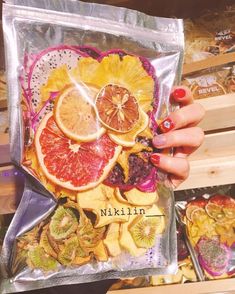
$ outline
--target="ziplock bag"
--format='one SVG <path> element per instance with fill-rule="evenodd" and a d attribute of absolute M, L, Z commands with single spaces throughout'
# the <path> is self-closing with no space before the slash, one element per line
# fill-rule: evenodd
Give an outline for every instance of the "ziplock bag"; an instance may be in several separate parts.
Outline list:
<path fill-rule="evenodd" d="M 3 7 L 3 17 L 9 91 L 9 104 L 11 127 L 11 159 L 29 175 L 23 197 L 5 239 L 2 254 L 2 266 L 4 278 L 0 289 L 4 292 L 22 291 L 57 285 L 88 282 L 103 279 L 175 272 L 177 266 L 176 257 L 176 241 L 173 194 L 167 183 L 167 175 L 159 172 L 151 163 L 150 156 L 155 150 L 152 144 L 152 139 L 158 128 L 157 120 L 161 120 L 173 108 L 168 98 L 174 82 L 179 83 L 182 60 L 183 36 L 181 20 L 151 17 L 135 11 L 107 6 L 83 3 L 79 1 L 36 1 L 6 1 Z"/>
<path fill-rule="evenodd" d="M 182 192 L 181 199 L 175 203 L 180 221 L 185 228 L 188 242 L 197 272 L 201 279 L 207 279 L 211 280 L 221 278 L 228 278 L 234 276 L 235 270 L 234 262 L 235 242 L 235 232 L 234 234 L 235 223 L 234 219 L 235 215 L 235 207 L 234 190 L 233 186 L 230 185 L 226 186 L 204 188 L 204 195 L 194 191 L 191 192 L 191 197 Z"/>

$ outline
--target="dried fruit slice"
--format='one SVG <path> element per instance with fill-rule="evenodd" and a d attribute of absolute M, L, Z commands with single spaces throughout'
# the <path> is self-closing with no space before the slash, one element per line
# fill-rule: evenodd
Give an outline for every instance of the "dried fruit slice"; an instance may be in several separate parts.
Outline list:
<path fill-rule="evenodd" d="M 82 191 L 93 188 L 103 181 L 114 165 L 119 154 L 120 154 L 122 147 L 115 144 L 110 140 L 108 136 L 104 134 L 101 138 L 93 142 L 81 143 L 79 144 L 66 137 L 60 130 L 54 121 L 52 113 L 49 113 L 42 121 L 36 133 L 35 142 L 37 157 L 41 168 L 46 177 L 54 183 L 60 186 L 71 190 Z"/>
<path fill-rule="evenodd" d="M 189 261 L 183 264 L 180 268 L 183 274 L 183 275 L 187 280 L 192 281 L 197 281 L 197 277 L 192 263 L 190 259 Z"/>
<path fill-rule="evenodd" d="M 62 88 L 58 86 L 56 78 L 51 88 L 47 86 L 48 80 L 52 72 L 56 69 L 62 67 L 66 68 L 67 70 L 76 66 L 78 60 L 82 57 L 83 53 L 76 48 L 64 45 L 54 47 L 50 47 L 40 52 L 36 55 L 31 55 L 25 56 L 26 62 L 25 67 L 29 67 L 27 72 L 25 72 L 25 81 L 26 85 L 30 90 L 30 94 L 32 109 L 36 111 L 36 112 L 42 107 L 46 100 L 50 97 L 51 93 L 62 89 L 65 85 L 65 81 L 63 80 Z M 47 107 L 53 109 L 53 103 Z M 24 69 L 27 70 L 27 68 Z"/>
<path fill-rule="evenodd" d="M 90 219 L 84 213 L 81 208 L 79 211 L 80 213 L 79 225 L 78 226 L 77 233 L 80 243 L 81 244 L 83 248 L 92 248 L 96 246 L 100 241 L 102 239 L 106 228 L 104 227 L 98 228 L 94 228 L 92 223 Z"/>
<path fill-rule="evenodd" d="M 85 210 L 91 211 L 95 213 L 97 217 L 95 228 L 99 228 L 111 223 L 116 222 L 124 222 L 128 221 L 129 217 L 127 214 L 128 212 L 125 213 L 125 210 L 128 210 L 129 206 L 122 203 L 117 200 L 114 194 L 114 188 L 101 184 L 93 189 L 84 192 L 78 193 L 77 198 L 78 205 Z M 124 213 L 121 213 L 123 209 Z"/>
<path fill-rule="evenodd" d="M 117 85 L 110 84 L 103 87 L 98 94 L 95 102 L 100 120 L 106 127 L 117 132 L 124 133 L 128 132 L 132 129 L 139 119 L 139 112 L 138 103 L 135 97 L 125 88 L 121 86 Z"/>
<path fill-rule="evenodd" d="M 47 232 L 48 234 L 48 226 L 45 226 L 43 230 L 40 237 L 40 240 L 39 244 L 44 250 L 47 254 L 55 258 L 55 259 L 57 258 L 57 254 L 51 245 L 49 240 L 48 237 Z"/>
<path fill-rule="evenodd" d="M 155 205 L 153 205 L 153 207 L 147 211 L 145 216 L 139 216 L 135 218 L 128 228 L 135 243 L 137 247 L 142 248 L 150 248 L 154 246 L 156 238 L 156 234 L 162 234 L 165 228 L 165 220 L 163 214 L 159 208 Z"/>
<path fill-rule="evenodd" d="M 224 244 L 220 244 L 219 241 L 210 239 L 208 238 L 201 238 L 197 245 L 196 249 L 197 249 L 199 256 L 199 261 L 201 265 L 207 272 L 213 276 L 219 276 L 223 274 L 226 270 L 228 265 L 231 254 L 230 249 L 226 246 Z"/>
<path fill-rule="evenodd" d="M 149 118 L 147 114 L 142 110 L 140 108 L 140 117 L 138 121 L 136 123 L 132 130 L 127 133 L 123 134 L 118 134 L 114 132 L 110 131 L 108 133 L 110 138 L 116 143 L 122 146 L 129 147 L 133 147 L 135 144 L 136 137 L 147 128 L 149 122 Z"/>
<path fill-rule="evenodd" d="M 55 120 L 57 124 L 61 130 L 65 135 L 71 139 L 78 141 L 87 142 L 92 141 L 100 137 L 105 131 L 105 129 L 101 127 L 95 110 L 94 103 L 94 97 L 98 91 L 94 87 L 90 87 L 76 84 L 67 86 L 60 94 L 57 98 L 55 102 L 54 113 Z"/>
<path fill-rule="evenodd" d="M 212 203 L 219 205 L 217 206 L 227 207 L 231 208 L 231 207 L 235 208 L 235 200 L 232 198 L 226 195 L 222 195 L 218 194 L 219 195 L 214 195 L 214 196 L 210 198 L 209 202 Z"/>
<path fill-rule="evenodd" d="M 128 229 L 129 224 L 137 217 L 135 216 L 130 216 L 130 218 L 128 222 L 121 224 L 120 229 L 120 237 L 119 241 L 121 246 L 131 254 L 131 255 L 136 257 L 144 255 L 146 253 L 147 249 L 143 248 L 138 248 L 135 243 Z"/>
<path fill-rule="evenodd" d="M 63 208 L 65 207 L 59 206 L 52 217 L 49 226 L 49 230 L 52 237 L 57 240 L 65 239 L 77 230 L 78 224 L 77 219 L 75 215 L 72 210 L 68 208 L 67 209 Z"/>
<path fill-rule="evenodd" d="M 65 240 L 62 250 L 59 252 L 58 257 L 59 262 L 63 265 L 65 265 L 67 266 L 72 264 L 76 257 L 79 257 L 83 258 L 88 256 L 88 254 L 84 251 L 80 245 L 78 238 L 74 233 L 68 240 Z"/>
<path fill-rule="evenodd" d="M 107 251 L 104 245 L 103 241 L 100 241 L 99 243 L 93 250 L 94 255 L 97 260 L 100 261 L 104 262 L 108 260 L 108 256 Z"/>
<path fill-rule="evenodd" d="M 235 243 L 235 232 L 234 234 L 235 226 L 235 222 L 233 219 L 233 224 L 229 224 L 225 223 L 221 224 L 216 224 L 215 229 L 218 234 L 220 237 L 220 242 L 228 245 L 229 246 L 230 246 Z"/>
<path fill-rule="evenodd" d="M 147 206 L 154 204 L 157 200 L 158 199 L 158 195 L 157 192 L 152 192 L 148 193 L 146 192 L 142 192 L 137 189 L 134 188 L 129 191 L 123 192 L 124 196 L 127 200 L 127 202 L 133 205 L 142 206 L 146 205 Z M 119 189 L 116 189 L 115 192 L 117 196 L 118 194 L 118 198 L 122 197 Z"/>
<path fill-rule="evenodd" d="M 189 205 L 188 207 L 187 205 L 186 212 L 186 216 L 190 222 L 191 220 L 192 222 L 191 216 L 192 212 L 197 209 L 198 209 L 198 206 L 193 205 Z"/>
<path fill-rule="evenodd" d="M 225 215 L 222 209 L 222 207 L 216 204 L 209 202 L 205 207 L 205 209 L 208 215 L 212 218 L 218 221 L 222 221 L 225 217 Z"/>
<path fill-rule="evenodd" d="M 121 253 L 121 248 L 119 243 L 120 229 L 120 224 L 118 223 L 114 223 L 110 224 L 107 231 L 106 236 L 103 242 L 106 247 L 108 251 L 109 255 L 114 257 L 120 255 Z"/>
<path fill-rule="evenodd" d="M 235 219 L 235 207 L 223 207 L 223 212 L 227 218 L 231 219 Z"/>
<path fill-rule="evenodd" d="M 203 208 L 198 208 L 194 210 L 191 214 L 191 218 L 192 222 L 198 225 L 199 226 L 203 223 L 205 222 L 203 221 L 207 221 L 208 217 L 209 218 L 207 214 Z"/>
<path fill-rule="evenodd" d="M 36 269 L 40 269 L 44 271 L 49 271 L 56 270 L 58 266 L 58 262 L 52 257 L 47 254 L 44 250 L 44 249 L 39 246 L 38 246 L 31 248 L 28 252 L 28 257 L 27 262 L 29 266 Z"/>

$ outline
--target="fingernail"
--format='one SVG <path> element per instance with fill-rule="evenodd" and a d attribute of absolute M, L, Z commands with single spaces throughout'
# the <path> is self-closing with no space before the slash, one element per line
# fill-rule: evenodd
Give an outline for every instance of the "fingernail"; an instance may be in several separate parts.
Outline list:
<path fill-rule="evenodd" d="M 177 100 L 177 99 L 181 99 L 185 97 L 186 96 L 186 92 L 185 89 L 181 88 L 178 88 L 174 90 L 172 94 L 173 98 Z"/>
<path fill-rule="evenodd" d="M 159 165 L 160 161 L 160 156 L 157 154 L 152 154 L 150 158 L 152 163 L 155 165 Z"/>
<path fill-rule="evenodd" d="M 170 118 L 166 118 L 166 119 L 162 121 L 159 125 L 159 128 L 162 133 L 165 133 L 169 131 L 174 128 L 175 124 L 174 123 Z"/>
<path fill-rule="evenodd" d="M 153 140 L 153 144 L 157 147 L 164 146 L 166 143 L 166 136 L 164 135 L 158 135 L 154 137 Z"/>

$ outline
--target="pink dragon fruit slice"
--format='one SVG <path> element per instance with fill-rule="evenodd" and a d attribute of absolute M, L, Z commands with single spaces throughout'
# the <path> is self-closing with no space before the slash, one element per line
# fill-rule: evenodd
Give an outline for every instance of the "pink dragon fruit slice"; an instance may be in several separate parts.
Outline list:
<path fill-rule="evenodd" d="M 36 112 L 38 112 L 38 107 L 40 104 L 40 89 L 47 81 L 50 74 L 52 70 L 57 68 L 63 65 L 67 65 L 68 69 L 70 69 L 76 66 L 78 60 L 85 54 L 76 49 L 70 46 L 62 45 L 61 46 L 48 48 L 42 51 L 36 56 L 34 61 L 31 65 L 29 69 L 28 78 L 28 87 L 29 93 L 31 100 L 32 109 Z M 50 101 L 47 106 L 45 110 L 50 111 L 53 107 L 53 101 Z"/>
<path fill-rule="evenodd" d="M 204 238 L 201 238 L 197 244 L 196 248 L 198 252 L 198 258 L 199 262 L 204 269 L 205 270 L 210 274 L 213 276 L 219 276 L 226 272 L 229 262 L 231 255 L 231 251 L 229 247 L 224 244 L 219 243 L 219 241 L 203 237 Z"/>

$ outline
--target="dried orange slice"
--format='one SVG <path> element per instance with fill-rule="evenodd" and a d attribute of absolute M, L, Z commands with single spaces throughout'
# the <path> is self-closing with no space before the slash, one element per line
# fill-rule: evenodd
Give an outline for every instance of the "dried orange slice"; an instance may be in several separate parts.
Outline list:
<path fill-rule="evenodd" d="M 123 133 L 130 132 L 128 131 L 132 130 L 136 123 L 139 119 L 139 110 L 138 103 L 136 99 L 130 92 L 130 91 L 123 87 L 116 85 L 109 84 L 102 88 L 98 94 L 96 100 L 96 104 L 97 110 L 100 120 L 104 126 L 116 132 Z"/>
<path fill-rule="evenodd" d="M 116 133 L 113 131 L 109 131 L 108 134 L 109 136 L 115 143 L 125 147 L 131 147 L 135 146 L 136 142 L 135 141 L 136 137 L 147 128 L 149 122 L 149 118 L 147 114 L 142 110 L 140 110 L 140 116 L 139 120 L 131 131 L 127 133 Z"/>
<path fill-rule="evenodd" d="M 65 88 L 56 100 L 55 104 L 54 113 L 55 120 L 57 124 L 63 133 L 69 138 L 78 141 L 87 142 L 92 141 L 99 138 L 106 130 L 101 126 L 96 113 L 94 105 L 94 98 L 97 92 L 96 88 L 90 87 L 86 87 L 79 85 L 74 86 L 70 85 Z"/>

